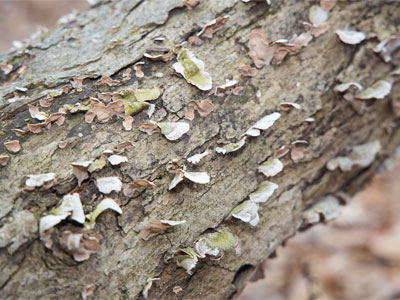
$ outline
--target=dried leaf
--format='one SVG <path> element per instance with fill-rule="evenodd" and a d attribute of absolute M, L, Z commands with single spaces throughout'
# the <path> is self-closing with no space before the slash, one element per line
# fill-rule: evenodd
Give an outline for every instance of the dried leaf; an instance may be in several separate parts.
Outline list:
<path fill-rule="evenodd" d="M 6 166 L 9 160 L 10 156 L 7 154 L 1 154 L 0 157 L 0 165 L 2 166 Z"/>
<path fill-rule="evenodd" d="M 96 179 L 96 183 L 99 191 L 104 194 L 108 194 L 112 192 L 113 191 L 120 192 L 122 187 L 122 183 L 118 177 L 102 177 L 104 178 L 100 178 Z"/>
<path fill-rule="evenodd" d="M 354 45 L 358 44 L 363 41 L 366 37 L 366 35 L 362 32 L 351 30 L 336 30 L 335 32 L 338 36 L 341 41 L 347 44 Z"/>
<path fill-rule="evenodd" d="M 239 69 L 239 70 L 243 76 L 248 77 L 255 77 L 257 75 L 258 71 L 256 68 L 252 68 L 251 66 L 243 64 L 240 64 Z"/>
<path fill-rule="evenodd" d="M 224 27 L 225 23 L 229 20 L 229 16 L 224 16 L 222 17 L 218 17 L 214 20 L 210 22 L 197 34 L 199 38 L 203 37 L 211 39 L 213 38 L 213 34 L 219 31 Z"/>
<path fill-rule="evenodd" d="M 20 144 L 18 140 L 12 140 L 14 141 L 9 141 L 4 143 L 4 145 L 8 151 L 13 152 L 11 153 L 16 153 L 20 151 L 21 149 L 21 148 Z"/>
<path fill-rule="evenodd" d="M 150 222 L 147 226 L 143 228 L 139 234 L 139 237 L 147 241 L 148 239 L 161 233 L 168 229 L 171 226 L 167 224 L 163 224 L 159 222 Z"/>
<path fill-rule="evenodd" d="M 249 49 L 249 55 L 252 59 L 254 63 L 257 68 L 261 68 L 264 66 L 269 65 L 272 59 L 276 49 L 274 47 L 270 47 L 268 42 L 265 38 L 265 34 L 262 30 L 255 29 L 250 32 L 248 45 Z"/>
<path fill-rule="evenodd" d="M 209 73 L 205 72 L 205 67 L 203 62 L 195 57 L 192 52 L 187 49 L 182 48 L 179 52 L 177 58 L 178 62 L 174 63 L 173 67 L 176 72 L 180 74 L 190 83 L 195 86 L 204 91 L 211 90 L 212 86 L 212 79 Z"/>

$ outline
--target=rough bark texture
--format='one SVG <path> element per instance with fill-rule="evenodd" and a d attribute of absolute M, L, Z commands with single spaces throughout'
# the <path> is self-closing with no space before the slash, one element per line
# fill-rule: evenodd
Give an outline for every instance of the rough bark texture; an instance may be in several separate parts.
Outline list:
<path fill-rule="evenodd" d="M 57 97 L 49 110 L 54 113 L 61 106 L 87 100 L 98 92 L 123 90 L 129 87 L 161 87 L 165 91 L 157 103 L 153 120 L 177 121 L 183 118 L 186 105 L 191 100 L 211 99 L 215 106 L 214 112 L 205 118 L 197 117 L 190 123 L 191 129 L 179 142 L 172 142 L 157 134 L 148 136 L 137 129 L 148 118 L 144 112 L 134 116 L 133 131 L 125 131 L 118 119 L 94 126 L 85 123 L 83 114 L 68 114 L 64 125 L 53 127 L 38 134 L 29 133 L 19 138 L 23 150 L 12 156 L 7 165 L 0 169 L 0 214 L 2 226 L 16 227 L 11 235 L 18 238 L 0 249 L 0 291 L 3 299 L 77 299 L 86 285 L 95 284 L 94 299 L 139 299 L 148 278 L 160 277 L 149 292 L 150 299 L 227 299 L 236 296 L 259 264 L 274 252 L 275 248 L 295 233 L 302 225 L 302 211 L 322 196 L 340 191 L 352 193 L 374 174 L 378 166 L 399 145 L 400 133 L 396 126 L 388 135 L 381 126 L 384 121 L 395 119 L 390 107 L 390 98 L 395 97 L 396 85 L 391 96 L 372 104 L 366 114 L 358 115 L 349 104 L 332 91 L 338 80 L 343 82 L 356 80 L 367 86 L 387 75 L 393 67 L 383 62 L 372 50 L 377 42 L 399 31 L 400 3 L 396 1 L 373 1 L 341 2 L 330 12 L 328 32 L 316 38 L 299 53 L 286 58 L 282 64 L 263 67 L 254 78 L 241 77 L 239 84 L 245 88 L 240 96 L 216 97 L 200 91 L 173 73 L 172 63 L 146 61 L 144 68 L 145 78 L 133 78 L 117 87 L 97 86 L 93 83 L 104 74 L 120 80 L 125 69 L 140 59 L 147 48 L 155 46 L 153 38 L 162 35 L 166 37 L 164 44 L 169 47 L 180 43 L 217 16 L 231 15 L 223 30 L 192 49 L 196 56 L 204 62 L 216 86 L 239 74 L 239 63 L 251 64 L 246 45 L 251 29 L 262 28 L 270 42 L 304 32 L 301 21 L 306 21 L 312 1 L 274 1 L 272 6 L 262 3 L 244 3 L 232 0 L 204 1 L 192 10 L 181 8 L 181 0 L 126 1 L 103 3 L 78 16 L 74 22 L 59 25 L 46 34 L 32 41 L 25 51 L 3 55 L 0 60 L 14 65 L 14 71 L 6 76 L 1 72 L 1 123 L 0 140 L 5 141 L 17 139 L 11 128 L 24 128 L 29 115 L 26 103 L 38 103 L 40 92 L 67 84 L 74 77 L 87 77 L 82 92 L 72 89 L 68 94 Z M 80 227 L 69 221 L 55 227 L 53 250 L 46 249 L 39 238 L 36 225 L 40 217 L 57 204 L 64 194 L 79 191 L 86 213 L 98 202 L 100 196 L 93 179 L 106 176 L 119 176 L 125 184 L 136 178 L 145 178 L 155 182 L 155 188 L 136 193 L 131 199 L 117 193 L 110 196 L 120 200 L 123 213 L 120 217 L 110 211 L 99 216 L 94 232 L 102 234 L 101 250 L 80 264 L 60 248 L 57 241 L 64 229 L 79 231 Z M 295 164 L 288 156 L 283 159 L 284 171 L 271 180 L 280 186 L 268 203 L 260 204 L 260 224 L 255 228 L 238 220 L 229 218 L 230 211 L 248 196 L 264 178 L 257 172 L 257 166 L 271 156 L 276 149 L 300 139 L 309 141 L 304 159 Z M 220 260 L 201 259 L 191 276 L 176 265 L 172 254 L 180 248 L 190 246 L 206 230 L 228 228 L 241 242 L 242 255 L 228 254 Z M 108 166 L 78 187 L 76 178 L 72 175 L 71 162 L 98 158 L 105 151 L 128 139 L 135 147 L 127 152 L 129 163 L 116 167 Z M 328 160 L 343 153 L 346 148 L 378 139 L 383 146 L 377 160 L 368 168 L 354 168 L 351 172 L 327 171 L 325 167 Z M 274 127 L 253 138 L 240 151 L 223 156 L 215 153 L 217 144 L 236 140 L 253 124 L 265 115 L 279 110 L 279 102 L 296 101 L 303 109 L 284 112 Z M 190 170 L 207 172 L 212 175 L 211 184 L 199 185 L 183 182 L 172 192 L 167 189 L 173 176 L 164 169 L 171 159 L 184 159 L 209 148 L 213 153 L 198 166 L 187 165 Z M 145 241 L 137 237 L 140 230 L 151 221 L 162 219 L 187 220 L 185 224 Z M 57 174 L 57 185 L 48 190 L 22 191 L 26 175 L 53 172 Z M 339 42 L 334 30 L 355 27 L 369 35 L 363 45 L 351 46 Z M 12 104 L 8 101 L 16 87 L 27 87 L 26 97 Z M 26 72 L 14 80 L 10 80 L 18 66 L 27 66 Z M 35 220 L 29 217 L 14 219 L 20 210 L 33 212 Z M 68 145 L 63 149 L 58 148 L 58 142 L 68 140 Z M 180 285 L 184 290 L 176 295 L 171 289 Z M 306 123 L 303 119 L 313 116 L 316 122 Z M 119 44 L 111 48 L 112 40 L 117 40 Z M 6 151 L 1 143 L 0 153 Z M 162 71 L 163 77 L 155 76 Z"/>

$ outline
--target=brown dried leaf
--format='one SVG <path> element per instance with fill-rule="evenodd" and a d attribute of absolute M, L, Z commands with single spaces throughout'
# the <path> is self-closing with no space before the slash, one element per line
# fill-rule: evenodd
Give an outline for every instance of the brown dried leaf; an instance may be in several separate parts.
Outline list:
<path fill-rule="evenodd" d="M 219 31 L 224 27 L 225 23 L 229 20 L 229 16 L 224 16 L 222 17 L 218 17 L 214 20 L 209 23 L 197 34 L 200 38 L 203 37 L 211 39 L 213 38 L 213 34 Z"/>
<path fill-rule="evenodd" d="M 194 100 L 189 102 L 189 105 L 193 105 L 194 109 L 196 109 L 199 114 L 201 117 L 205 117 L 211 113 L 214 109 L 214 106 L 210 100 L 204 100 L 200 101 Z"/>
<path fill-rule="evenodd" d="M 130 131 L 132 129 L 133 117 L 131 116 L 125 116 L 125 119 L 122 124 L 124 128 L 126 131 Z"/>
<path fill-rule="evenodd" d="M 239 69 L 242 75 L 246 77 L 255 77 L 257 74 L 258 70 L 256 68 L 252 68 L 251 66 L 243 64 L 240 64 L 239 67 Z"/>
<path fill-rule="evenodd" d="M 10 156 L 7 154 L 4 153 L 0 155 L 0 165 L 2 166 L 6 166 L 9 160 Z"/>
<path fill-rule="evenodd" d="M 265 37 L 265 33 L 261 30 L 257 29 L 253 29 L 250 34 L 248 44 L 249 50 L 249 55 L 252 59 L 254 63 L 257 68 L 261 68 L 266 65 L 269 65 L 272 59 L 275 52 L 275 47 L 270 47 L 268 42 Z"/>
<path fill-rule="evenodd" d="M 320 5 L 323 10 L 328 11 L 329 11 L 336 5 L 337 1 L 338 0 L 320 0 Z"/>
<path fill-rule="evenodd" d="M 181 4 L 190 10 L 194 8 L 192 7 L 194 7 L 203 1 L 204 0 L 183 0 Z"/>
<path fill-rule="evenodd" d="M 96 87 L 98 85 L 105 84 L 109 86 L 115 86 L 119 84 L 121 82 L 117 80 L 113 80 L 110 76 L 102 76 L 100 80 L 95 83 Z"/>
<path fill-rule="evenodd" d="M 144 123 L 139 127 L 139 130 L 148 134 L 148 135 L 152 135 L 153 133 L 160 132 L 160 130 L 157 124 L 148 122 Z"/>
<path fill-rule="evenodd" d="M 140 62 L 136 63 L 133 67 L 133 68 L 135 71 L 135 73 L 136 77 L 140 78 L 144 77 L 144 74 L 142 70 L 141 69 L 141 68 L 144 63 L 145 62 Z"/>
<path fill-rule="evenodd" d="M 11 153 L 16 153 L 20 151 L 21 149 L 21 148 L 20 144 L 18 140 L 12 140 L 14 141 L 5 142 L 4 145 L 8 151 L 13 152 Z"/>
<path fill-rule="evenodd" d="M 170 225 L 159 223 L 161 222 L 150 222 L 148 226 L 144 227 L 139 234 L 140 235 L 138 236 L 147 241 L 148 239 L 161 233 L 168 229 L 170 226 Z"/>

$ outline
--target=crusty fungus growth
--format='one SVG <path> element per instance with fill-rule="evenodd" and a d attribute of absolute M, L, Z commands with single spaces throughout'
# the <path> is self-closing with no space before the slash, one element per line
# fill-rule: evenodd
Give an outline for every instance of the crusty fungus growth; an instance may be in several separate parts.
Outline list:
<path fill-rule="evenodd" d="M 352 30 L 336 30 L 335 32 L 338 36 L 341 41 L 346 44 L 355 45 L 361 43 L 364 39 L 365 41 L 366 35 L 362 32 Z"/>
<path fill-rule="evenodd" d="M 281 104 L 280 102 L 280 107 L 282 111 L 287 111 L 292 109 L 296 109 L 300 110 L 301 109 L 301 105 L 297 103 L 291 102 L 282 102 Z"/>
<path fill-rule="evenodd" d="M 122 214 L 122 211 L 118 204 L 112 199 L 110 198 L 105 198 L 107 199 L 103 199 L 96 207 L 95 210 L 90 213 L 90 214 L 86 215 L 87 220 L 88 220 L 85 224 L 85 228 L 93 229 L 95 225 L 96 218 L 103 212 L 108 209 L 115 210 L 118 214 Z"/>
<path fill-rule="evenodd" d="M 362 85 L 357 82 L 345 82 L 347 83 L 342 83 L 337 85 L 334 87 L 334 91 L 342 93 L 347 91 L 348 90 L 352 87 L 354 87 L 358 90 L 362 90 L 363 89 Z"/>
<path fill-rule="evenodd" d="M 203 1 L 204 0 L 182 0 L 182 5 L 184 6 L 190 10 L 192 9 L 197 5 Z"/>
<path fill-rule="evenodd" d="M 20 144 L 18 140 L 12 140 L 14 141 L 9 141 L 4 143 L 4 145 L 8 151 L 14 153 L 18 153 L 21 149 L 21 148 Z"/>
<path fill-rule="evenodd" d="M 190 127 L 191 126 L 187 123 L 183 122 L 162 122 L 157 124 L 160 129 L 161 129 L 161 133 L 169 140 L 173 141 L 177 140 L 183 136 L 183 135 L 189 131 Z"/>
<path fill-rule="evenodd" d="M 250 65 L 240 64 L 239 66 L 239 70 L 243 76 L 248 77 L 255 77 L 257 75 L 258 71 L 256 68 L 252 68 Z"/>
<path fill-rule="evenodd" d="M 201 90 L 206 91 L 211 90 L 212 86 L 212 79 L 209 73 L 205 72 L 205 67 L 203 62 L 195 57 L 192 52 L 187 49 L 183 48 L 179 50 L 177 58 L 178 62 L 174 63 L 173 67 L 175 71 L 183 76 L 188 82 L 197 87 Z"/>
<path fill-rule="evenodd" d="M 223 17 L 218 17 L 205 25 L 201 31 L 197 34 L 199 38 L 204 37 L 210 39 L 212 39 L 214 34 L 222 29 L 229 19 L 229 16 L 221 16 Z"/>

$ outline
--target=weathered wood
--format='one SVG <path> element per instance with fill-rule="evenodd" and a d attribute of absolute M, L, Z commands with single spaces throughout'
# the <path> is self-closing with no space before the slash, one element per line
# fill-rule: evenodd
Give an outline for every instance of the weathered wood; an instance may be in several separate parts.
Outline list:
<path fill-rule="evenodd" d="M 257 265 L 271 255 L 277 246 L 294 234 L 302 226 L 302 211 L 322 196 L 341 191 L 352 193 L 360 188 L 400 143 L 400 133 L 396 125 L 388 135 L 382 125 L 386 120 L 396 120 L 390 106 L 391 99 L 398 96 L 394 92 L 383 100 L 372 101 L 366 113 L 360 115 L 332 89 L 337 82 L 359 81 L 366 87 L 387 76 L 393 69 L 393 65 L 384 62 L 372 50 L 377 43 L 399 31 L 400 3 L 393 1 L 340 2 L 329 14 L 330 29 L 296 54 L 288 57 L 280 65 L 274 64 L 260 69 L 255 77 L 240 77 L 238 85 L 245 87 L 241 94 L 219 97 L 200 91 L 175 74 L 171 61 L 167 63 L 145 60 L 143 78 L 134 77 L 118 86 L 94 85 L 98 78 L 107 74 L 120 81 L 126 69 L 142 58 L 147 48 L 156 46 L 154 37 L 165 36 L 163 46 L 171 47 L 180 43 L 218 16 L 229 15 L 231 20 L 211 40 L 206 38 L 200 46 L 192 45 L 193 53 L 204 62 L 215 87 L 239 74 L 239 63 L 251 64 L 247 46 L 250 30 L 261 28 L 270 42 L 305 32 L 301 21 L 308 21 L 308 11 L 313 1 L 273 1 L 272 7 L 262 3 L 244 3 L 232 0 L 204 1 L 192 10 L 182 8 L 181 0 L 127 1 L 104 2 L 77 16 L 73 22 L 61 24 L 32 42 L 21 53 L 11 52 L 0 57 L 0 61 L 15 66 L 9 75 L 0 74 L 1 141 L 20 139 L 23 150 L 11 156 L 9 163 L 0 169 L 0 225 L 16 224 L 13 218 L 21 211 L 30 211 L 36 219 L 23 218 L 20 226 L 32 229 L 15 233 L 19 241 L 11 241 L 0 249 L 0 286 L 3 299 L 77 299 L 86 285 L 95 284 L 94 298 L 103 299 L 139 299 L 148 278 L 159 277 L 149 292 L 150 299 L 226 299 L 236 296 Z M 11 129 L 26 127 L 25 119 L 30 119 L 27 104 L 39 102 L 43 91 L 64 86 L 77 77 L 86 79 L 81 91 L 74 89 L 54 99 L 49 111 L 56 112 L 62 105 L 85 101 L 99 92 L 121 91 L 127 88 L 161 87 L 165 92 L 156 103 L 156 111 L 152 119 L 157 122 L 182 120 L 188 101 L 209 98 L 216 109 L 205 118 L 196 115 L 187 134 L 177 142 L 169 141 L 159 134 L 149 136 L 137 129 L 149 119 L 144 112 L 134 115 L 133 131 L 124 131 L 121 118 L 105 123 L 86 124 L 83 113 L 67 114 L 63 126 L 55 125 L 39 134 L 28 133 L 17 138 Z M 81 231 L 81 227 L 68 221 L 56 226 L 53 236 L 55 242 L 51 250 L 46 249 L 39 238 L 35 222 L 58 203 L 64 194 L 79 192 L 86 212 L 90 212 L 101 197 L 93 179 L 118 175 L 125 184 L 136 178 L 145 178 L 157 184 L 154 188 L 135 193 L 133 197 L 125 197 L 122 192 L 110 196 L 120 201 L 124 213 L 120 216 L 108 211 L 99 217 L 94 232 L 102 234 L 101 249 L 84 262 L 77 263 L 57 243 L 64 230 Z M 286 155 L 283 172 L 272 178 L 280 186 L 268 203 L 260 204 L 260 223 L 255 228 L 229 216 L 233 208 L 244 200 L 265 178 L 257 172 L 258 165 L 270 157 L 280 147 L 300 139 L 310 142 L 303 159 L 296 164 Z M 241 240 L 241 255 L 227 254 L 220 260 L 201 259 L 191 276 L 176 266 L 173 255 L 179 248 L 188 247 L 205 231 L 226 228 Z M 130 140 L 135 147 L 127 151 L 128 163 L 113 167 L 109 166 L 94 174 L 79 187 L 71 169 L 72 162 L 96 159 L 105 150 Z M 346 148 L 379 139 L 383 149 L 375 162 L 367 168 L 355 167 L 350 172 L 328 171 L 325 166 L 328 160 L 344 153 Z M 215 146 L 239 139 L 246 130 L 263 116 L 279 110 L 279 104 L 285 101 L 298 102 L 303 109 L 286 111 L 271 129 L 263 131 L 259 137 L 249 138 L 245 146 L 237 152 L 221 155 L 215 152 Z M 211 184 L 200 185 L 184 182 L 171 192 L 167 189 L 173 176 L 164 169 L 171 159 L 178 159 L 192 171 L 204 171 L 211 175 Z M 185 224 L 145 241 L 138 237 L 138 232 L 150 222 L 165 219 L 186 220 Z M 57 173 L 57 185 L 48 190 L 23 191 L 26 174 Z M 333 31 L 344 28 L 355 28 L 367 34 L 367 40 L 360 45 L 352 46 L 341 43 Z M 208 149 L 213 153 L 197 166 L 192 166 L 184 159 Z M 16 87 L 28 87 L 24 98 L 9 104 Z M 21 66 L 27 66 L 26 72 L 11 80 Z M 176 295 L 172 290 L 174 286 L 181 286 L 184 290 Z M 57 147 L 60 141 L 69 141 L 64 149 Z M 314 117 L 315 123 L 303 122 L 308 117 Z M 1 143 L 0 153 L 7 152 Z"/>

